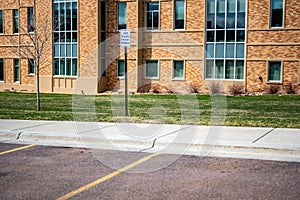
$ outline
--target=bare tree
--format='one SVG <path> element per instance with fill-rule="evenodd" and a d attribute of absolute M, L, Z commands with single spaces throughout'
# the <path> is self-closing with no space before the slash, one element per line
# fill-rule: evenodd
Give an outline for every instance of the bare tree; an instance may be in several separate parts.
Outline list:
<path fill-rule="evenodd" d="M 27 26 L 21 25 L 19 30 L 21 31 L 20 35 L 22 39 L 20 40 L 18 45 L 15 40 L 13 43 L 15 48 L 13 48 L 14 53 L 18 55 L 22 59 L 27 59 L 35 68 L 34 73 L 35 71 L 36 91 L 36 97 L 37 111 L 40 111 L 40 69 L 47 67 L 52 64 L 52 59 L 48 61 L 44 58 L 45 53 L 45 49 L 52 48 L 52 20 L 49 20 L 47 17 L 42 20 L 39 20 L 37 23 L 33 24 L 28 23 Z M 34 16 L 36 16 L 35 14 L 34 12 Z M 28 29 L 31 28 L 31 30 Z"/>

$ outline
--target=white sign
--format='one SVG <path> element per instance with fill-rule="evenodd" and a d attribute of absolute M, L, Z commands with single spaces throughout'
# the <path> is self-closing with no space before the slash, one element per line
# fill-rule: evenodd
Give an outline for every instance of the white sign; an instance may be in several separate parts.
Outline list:
<path fill-rule="evenodd" d="M 123 47 L 130 47 L 131 43 L 130 45 L 130 38 L 131 40 L 130 34 L 130 30 L 125 29 L 121 29 L 123 30 L 120 30 L 120 46 Z"/>

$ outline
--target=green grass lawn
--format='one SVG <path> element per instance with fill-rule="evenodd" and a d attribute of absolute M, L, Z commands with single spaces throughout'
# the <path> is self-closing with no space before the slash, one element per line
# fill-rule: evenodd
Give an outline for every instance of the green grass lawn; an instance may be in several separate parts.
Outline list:
<path fill-rule="evenodd" d="M 225 97 L 218 96 L 214 97 L 207 95 L 166 95 L 142 94 L 130 95 L 129 106 L 130 117 L 126 118 L 122 117 L 123 108 L 123 99 L 122 95 L 103 95 L 89 96 L 81 95 L 77 96 L 61 94 L 41 94 L 41 111 L 36 113 L 36 95 L 29 93 L 18 93 L 4 92 L 0 94 L 0 118 L 5 119 L 21 119 L 52 120 L 70 120 L 93 121 L 109 122 L 124 121 L 146 123 L 193 124 L 209 125 L 215 123 L 216 119 L 221 121 L 216 124 L 231 126 L 271 127 L 300 128 L 300 96 L 280 96 L 276 95 L 233 97 L 229 96 Z M 217 98 L 222 100 L 214 103 Z M 220 107 L 227 109 L 221 109 Z"/>

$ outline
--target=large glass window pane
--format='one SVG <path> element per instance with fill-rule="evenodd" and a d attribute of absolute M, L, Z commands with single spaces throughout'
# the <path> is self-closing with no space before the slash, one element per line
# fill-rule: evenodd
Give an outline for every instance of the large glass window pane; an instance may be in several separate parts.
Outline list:
<path fill-rule="evenodd" d="M 237 44 L 236 47 L 236 58 L 244 58 L 244 44 Z"/>
<path fill-rule="evenodd" d="M 126 2 L 118 2 L 118 30 L 122 29 L 126 29 Z"/>
<path fill-rule="evenodd" d="M 236 63 L 236 67 L 235 74 L 236 72 L 235 77 L 237 79 L 244 79 L 244 61 L 237 60 Z"/>
<path fill-rule="evenodd" d="M 28 59 L 28 73 L 30 74 L 34 74 L 34 59 Z"/>
<path fill-rule="evenodd" d="M 282 65 L 280 61 L 271 61 L 270 63 L 269 61 L 268 77 L 268 81 L 273 82 L 280 82 L 281 80 L 281 65 Z"/>
<path fill-rule="evenodd" d="M 16 9 L 14 9 L 13 12 L 14 19 L 13 20 L 13 33 L 18 33 L 19 31 L 19 11 Z"/>
<path fill-rule="evenodd" d="M 235 47 L 234 43 L 227 43 L 226 46 L 226 58 L 234 58 L 234 45 Z"/>
<path fill-rule="evenodd" d="M 0 81 L 4 81 L 4 63 L 3 59 L 0 59 Z"/>
<path fill-rule="evenodd" d="M 60 57 L 66 57 L 65 46 L 65 44 L 61 44 L 60 47 Z"/>
<path fill-rule="evenodd" d="M 14 82 L 16 82 L 20 81 L 20 72 L 19 59 L 14 59 Z"/>
<path fill-rule="evenodd" d="M 216 27 L 218 29 L 224 29 L 225 27 L 225 0 L 217 0 L 217 12 Z"/>
<path fill-rule="evenodd" d="M 71 59 L 66 59 L 66 75 L 69 76 L 71 75 L 71 66 L 72 68 L 71 63 Z"/>
<path fill-rule="evenodd" d="M 146 61 L 146 77 L 149 78 L 158 78 L 158 61 Z"/>
<path fill-rule="evenodd" d="M 147 5 L 146 18 L 146 24 L 147 30 L 157 30 L 159 26 L 159 3 L 157 2 L 150 2 L 145 5 Z"/>
<path fill-rule="evenodd" d="M 60 31 L 64 31 L 65 29 L 65 5 L 66 4 L 62 3 L 60 5 L 60 21 L 59 19 L 60 27 Z"/>
<path fill-rule="evenodd" d="M 214 40 L 214 31 L 207 31 L 207 36 L 206 41 L 209 42 L 214 42 L 215 38 Z"/>
<path fill-rule="evenodd" d="M 54 59 L 54 75 L 59 75 L 59 68 L 60 62 L 59 64 L 59 59 Z"/>
<path fill-rule="evenodd" d="M 226 27 L 230 29 L 231 28 L 235 28 L 235 6 L 236 8 L 235 4 L 236 0 L 228 0 L 227 3 L 227 18 Z"/>
<path fill-rule="evenodd" d="M 184 29 L 184 19 L 185 17 L 184 0 L 175 0 L 175 6 L 174 4 L 175 10 L 174 9 L 175 13 L 174 15 L 175 17 L 174 21 L 175 23 L 175 29 Z"/>
<path fill-rule="evenodd" d="M 246 3 L 245 1 L 247 0 L 237 0 L 237 27 L 240 28 L 245 28 L 245 15 Z"/>
<path fill-rule="evenodd" d="M 72 57 L 77 57 L 77 44 L 73 44 L 72 47 Z"/>
<path fill-rule="evenodd" d="M 54 44 L 54 57 L 59 57 L 59 44 Z"/>
<path fill-rule="evenodd" d="M 119 77 L 124 77 L 125 75 L 125 64 L 124 60 L 118 60 L 118 64 L 117 75 Z"/>
<path fill-rule="evenodd" d="M 28 32 L 33 32 L 34 30 L 34 11 L 33 7 L 29 7 L 27 11 L 28 13 Z"/>
<path fill-rule="evenodd" d="M 174 61 L 173 66 L 173 78 L 184 78 L 184 62 L 182 61 Z"/>
<path fill-rule="evenodd" d="M 224 77 L 224 61 L 222 60 L 216 60 L 215 76 L 216 79 L 223 79 Z"/>
<path fill-rule="evenodd" d="M 3 21 L 3 12 L 4 11 L 0 10 L 0 33 L 4 33 L 4 27 L 3 24 L 4 26 Z"/>
<path fill-rule="evenodd" d="M 70 32 L 66 32 L 66 40 L 64 41 L 69 42 L 73 41 L 72 40 L 71 37 L 72 33 Z"/>
<path fill-rule="evenodd" d="M 216 58 L 224 58 L 224 44 L 222 43 L 220 44 L 216 44 Z"/>
<path fill-rule="evenodd" d="M 54 27 L 52 28 L 56 31 L 60 30 L 59 29 L 59 8 L 57 3 L 56 2 L 53 6 L 53 21 Z"/>
<path fill-rule="evenodd" d="M 234 42 L 235 40 L 235 31 L 233 30 L 229 30 L 227 31 L 226 32 L 226 42 Z"/>
<path fill-rule="evenodd" d="M 206 58 L 214 58 L 214 44 L 207 44 L 206 47 Z"/>
<path fill-rule="evenodd" d="M 58 75 L 65 75 L 65 59 L 61 59 L 60 62 L 60 67 L 59 65 L 60 69 L 59 72 L 61 73 Z"/>
<path fill-rule="evenodd" d="M 225 65 L 226 69 L 225 70 L 225 79 L 234 79 L 234 61 L 230 60 L 226 60 Z"/>
<path fill-rule="evenodd" d="M 72 30 L 77 30 L 77 4 L 78 3 L 74 2 L 72 4 Z"/>
<path fill-rule="evenodd" d="M 245 42 L 245 31 L 243 30 L 237 30 L 237 42 Z"/>
<path fill-rule="evenodd" d="M 215 27 L 215 0 L 207 0 L 207 29 L 214 29 Z"/>
<path fill-rule="evenodd" d="M 271 0 L 271 27 L 283 27 L 283 4 L 284 0 Z"/>
<path fill-rule="evenodd" d="M 77 76 L 77 59 L 72 59 L 72 76 Z"/>
<path fill-rule="evenodd" d="M 206 71 L 205 69 L 206 74 L 206 78 L 214 78 L 214 61 L 212 60 L 206 60 Z"/>
<path fill-rule="evenodd" d="M 159 13 L 157 12 L 153 12 L 153 28 L 151 29 L 156 30 L 158 30 L 159 24 Z"/>
<path fill-rule="evenodd" d="M 66 3 L 66 17 L 65 15 L 66 21 L 66 30 L 69 31 L 67 30 L 72 30 L 71 27 L 71 22 L 72 24 L 71 20 L 72 22 L 71 17 L 71 12 L 72 10 L 71 3 Z"/>
<path fill-rule="evenodd" d="M 224 42 L 225 35 L 225 31 L 223 30 L 217 30 L 216 33 L 216 41 L 219 42 Z"/>
<path fill-rule="evenodd" d="M 72 45 L 71 44 L 67 44 L 66 47 L 66 57 L 71 57 L 72 47 L 71 49 Z"/>
<path fill-rule="evenodd" d="M 77 42 L 77 32 L 72 32 L 72 42 Z"/>

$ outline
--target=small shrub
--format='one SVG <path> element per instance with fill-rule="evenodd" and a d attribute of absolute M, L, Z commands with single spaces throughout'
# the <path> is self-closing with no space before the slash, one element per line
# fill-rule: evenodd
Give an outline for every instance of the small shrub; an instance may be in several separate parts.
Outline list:
<path fill-rule="evenodd" d="M 286 93 L 289 94 L 296 94 L 297 92 L 297 88 L 298 90 L 297 85 L 290 83 L 289 83 L 285 85 L 284 88 Z"/>
<path fill-rule="evenodd" d="M 276 85 L 273 85 L 269 87 L 269 93 L 272 94 L 277 94 L 279 92 L 280 88 L 280 87 Z"/>
<path fill-rule="evenodd" d="M 209 85 L 209 89 L 211 94 L 218 94 L 223 93 L 222 88 L 220 83 L 216 81 L 212 81 Z"/>
<path fill-rule="evenodd" d="M 239 96 L 243 94 L 244 92 L 244 85 L 240 83 L 234 83 L 234 84 L 230 86 L 229 91 L 231 95 L 235 96 Z"/>

